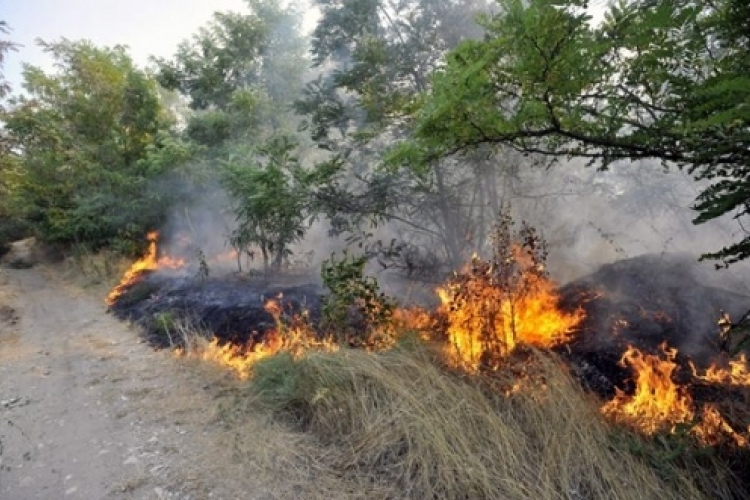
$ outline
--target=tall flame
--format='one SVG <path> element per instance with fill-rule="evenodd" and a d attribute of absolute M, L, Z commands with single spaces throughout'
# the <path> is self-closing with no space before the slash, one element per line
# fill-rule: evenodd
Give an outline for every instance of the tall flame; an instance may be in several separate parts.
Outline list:
<path fill-rule="evenodd" d="M 498 368 L 500 359 L 521 344 L 543 347 L 550 347 L 566 341 L 584 316 L 582 309 L 568 314 L 559 308 L 559 295 L 554 283 L 543 274 L 521 261 L 519 278 L 509 284 L 500 284 L 491 277 L 492 268 L 473 269 L 465 273 L 461 280 L 437 289 L 441 304 L 438 311 L 446 318 L 448 343 L 447 355 L 458 365 L 470 371 L 476 371 L 484 363 L 493 368 Z"/>
<path fill-rule="evenodd" d="M 147 234 L 147 240 L 149 244 L 147 252 L 144 256 L 139 259 L 126 271 L 118 285 L 114 287 L 108 295 L 105 300 L 108 305 L 112 305 L 124 292 L 128 287 L 136 281 L 142 272 L 152 270 L 156 270 L 161 268 L 174 269 L 178 269 L 185 266 L 185 260 L 166 256 L 158 258 L 158 246 L 157 244 L 159 235 L 158 231 L 152 231 Z"/>

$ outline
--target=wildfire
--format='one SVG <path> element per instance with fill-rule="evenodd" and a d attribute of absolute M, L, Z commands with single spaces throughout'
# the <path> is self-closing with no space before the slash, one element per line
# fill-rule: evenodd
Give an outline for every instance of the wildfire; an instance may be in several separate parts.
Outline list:
<path fill-rule="evenodd" d="M 280 298 L 268 300 L 264 306 L 265 310 L 272 315 L 276 324 L 276 328 L 266 333 L 262 342 L 251 343 L 244 346 L 223 342 L 216 337 L 209 342 L 198 343 L 188 350 L 182 349 L 175 350 L 175 355 L 210 362 L 229 369 L 235 373 L 239 379 L 246 380 L 251 376 L 253 366 L 260 360 L 286 351 L 296 357 L 313 350 L 331 352 L 337 350 L 338 346 L 332 341 L 328 339 L 321 339 L 310 325 L 308 319 L 304 314 L 285 317 L 280 295 Z"/>
<path fill-rule="evenodd" d="M 208 343 L 195 345 L 191 350 L 175 349 L 175 355 L 179 357 L 187 357 L 216 364 L 229 369 L 235 373 L 240 380 L 245 380 L 249 378 L 252 372 L 252 368 L 259 360 L 277 353 L 279 351 L 270 344 L 261 343 L 257 344 L 250 350 L 245 347 L 229 343 L 222 343 L 220 339 L 214 338 Z"/>
<path fill-rule="evenodd" d="M 118 285 L 112 289 L 106 298 L 106 303 L 111 306 L 122 294 L 128 286 L 135 282 L 140 274 L 145 271 L 161 269 L 178 269 L 185 266 L 185 260 L 166 256 L 158 257 L 158 248 L 157 244 L 159 235 L 158 231 L 153 231 L 147 234 L 147 239 L 149 246 L 146 254 L 138 260 L 126 271 Z"/>
<path fill-rule="evenodd" d="M 739 358 L 728 362 L 729 367 L 725 368 L 719 367 L 716 363 L 709 367 L 702 375 L 692 362 L 691 364 L 694 377 L 707 382 L 735 386 L 741 386 L 750 387 L 750 368 L 745 354 L 741 353 Z"/>
<path fill-rule="evenodd" d="M 690 425 L 690 431 L 702 444 L 715 445 L 727 439 L 744 448 L 748 443 L 748 437 L 736 432 L 723 417 L 715 405 L 706 403 L 697 413 L 692 397 L 686 387 L 675 382 L 673 376 L 678 366 L 676 361 L 677 349 L 668 348 L 666 344 L 661 345 L 661 356 L 644 353 L 630 345 L 621 359 L 621 364 L 632 369 L 634 373 L 635 391 L 631 396 L 618 389 L 615 398 L 605 404 L 601 409 L 602 413 L 618 421 L 627 423 L 648 435 L 665 430 L 672 432 L 680 425 Z M 720 373 L 716 368 L 712 373 L 715 381 L 722 381 L 731 376 L 731 372 Z"/>
<path fill-rule="evenodd" d="M 520 343 L 540 347 L 550 347 L 566 341 L 574 328 L 583 318 L 582 309 L 570 314 L 565 312 L 558 307 L 559 295 L 554 284 L 546 275 L 523 260 L 516 250 L 515 261 L 518 265 L 512 271 L 517 274 L 510 280 L 505 274 L 500 280 L 496 279 L 496 268 L 491 264 L 474 259 L 470 268 L 454 282 L 437 289 L 441 304 L 439 311 L 447 321 L 448 355 L 457 364 L 470 371 L 476 371 L 483 363 L 492 368 L 498 368 L 499 360 L 508 354 Z"/>
<path fill-rule="evenodd" d="M 614 399 L 602 406 L 602 412 L 619 420 L 626 420 L 647 434 L 652 434 L 666 426 L 673 429 L 679 424 L 690 422 L 694 417 L 691 397 L 684 388 L 673 381 L 673 374 L 678 367 L 675 361 L 677 350 L 667 348 L 666 344 L 662 344 L 661 349 L 665 358 L 644 353 L 630 345 L 620 360 L 621 365 L 631 368 L 634 372 L 635 392 L 630 396 L 619 390 Z"/>

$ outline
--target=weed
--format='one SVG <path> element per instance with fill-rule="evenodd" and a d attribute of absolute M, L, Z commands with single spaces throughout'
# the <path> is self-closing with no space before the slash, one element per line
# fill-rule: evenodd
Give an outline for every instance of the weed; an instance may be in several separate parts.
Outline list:
<path fill-rule="evenodd" d="M 373 334 L 390 323 L 395 307 L 395 302 L 379 289 L 378 281 L 375 277 L 365 275 L 366 256 L 353 256 L 344 251 L 342 258 L 337 260 L 334 254 L 322 264 L 322 278 L 325 286 L 329 289 L 330 293 L 324 300 L 321 325 L 324 331 L 330 332 L 342 343 L 353 345 L 368 345 L 372 340 Z"/>

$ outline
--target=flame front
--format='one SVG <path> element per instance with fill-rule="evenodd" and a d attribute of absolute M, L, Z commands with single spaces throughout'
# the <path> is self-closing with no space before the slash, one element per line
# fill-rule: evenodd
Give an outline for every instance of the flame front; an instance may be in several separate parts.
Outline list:
<path fill-rule="evenodd" d="M 707 382 L 744 387 L 750 387 L 750 368 L 745 354 L 741 353 L 739 358 L 728 362 L 728 368 L 723 368 L 715 364 L 711 365 L 702 375 L 695 366 L 691 363 L 694 377 Z"/>
<path fill-rule="evenodd" d="M 232 370 L 242 380 L 246 380 L 251 376 L 254 365 L 262 359 L 287 351 L 297 358 L 305 353 L 313 350 L 331 352 L 337 350 L 338 346 L 332 341 L 328 339 L 321 339 L 311 327 L 305 314 L 297 315 L 285 319 L 280 297 L 266 301 L 264 308 L 274 319 L 276 328 L 266 333 L 262 342 L 251 343 L 244 346 L 223 342 L 219 338 L 214 338 L 208 343 L 199 343 L 188 350 L 176 349 L 174 355 L 207 361 Z"/>
<path fill-rule="evenodd" d="M 631 368 L 634 372 L 635 392 L 630 396 L 618 390 L 615 398 L 605 404 L 601 409 L 604 414 L 618 421 L 629 424 L 648 435 L 661 431 L 674 432 L 680 424 L 690 424 L 690 433 L 698 439 L 702 444 L 712 446 L 728 441 L 745 448 L 748 444 L 748 433 L 739 433 L 726 421 L 716 405 L 707 403 L 696 413 L 693 400 L 686 387 L 675 382 L 673 376 L 678 366 L 676 362 L 677 350 L 662 344 L 661 349 L 663 356 L 647 354 L 630 345 L 620 361 L 623 366 Z M 747 367 L 740 368 L 736 363 L 730 371 L 712 367 L 702 379 L 707 381 L 725 383 L 736 379 L 742 374 L 747 375 Z"/>
<path fill-rule="evenodd" d="M 111 290 L 105 300 L 108 305 L 113 305 L 116 300 L 120 297 L 127 288 L 137 280 L 140 274 L 146 271 L 161 269 L 178 269 L 185 266 L 185 260 L 166 256 L 158 258 L 158 246 L 157 244 L 159 235 L 158 231 L 152 231 L 147 234 L 147 240 L 149 243 L 147 253 L 133 264 L 124 274 L 119 284 Z"/>
<path fill-rule="evenodd" d="M 263 343 L 256 344 L 253 349 L 249 350 L 240 346 L 229 343 L 223 343 L 216 337 L 206 344 L 200 344 L 187 352 L 182 349 L 175 350 L 175 354 L 179 357 L 184 356 L 212 363 L 229 369 L 235 373 L 240 380 L 247 380 L 251 375 L 253 365 L 262 359 L 277 353 L 278 351 L 269 344 Z"/>

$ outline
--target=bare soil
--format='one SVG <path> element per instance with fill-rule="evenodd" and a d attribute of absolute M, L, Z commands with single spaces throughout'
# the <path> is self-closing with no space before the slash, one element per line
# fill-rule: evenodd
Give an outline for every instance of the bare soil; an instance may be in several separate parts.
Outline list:
<path fill-rule="evenodd" d="M 101 297 L 60 278 L 55 268 L 36 267 L 31 269 L 0 269 L 0 498 L 6 500 L 61 499 L 250 499 L 295 498 L 294 492 L 281 490 L 283 471 L 274 471 L 265 460 L 289 455 L 272 447 L 283 441 L 260 416 L 244 415 L 243 429 L 259 433 L 252 447 L 245 446 L 240 457 L 235 445 L 237 429 L 222 419 L 222 408 L 229 408 L 238 390 L 228 374 L 175 359 L 168 350 L 156 351 L 142 342 L 132 328 L 107 314 Z"/>

